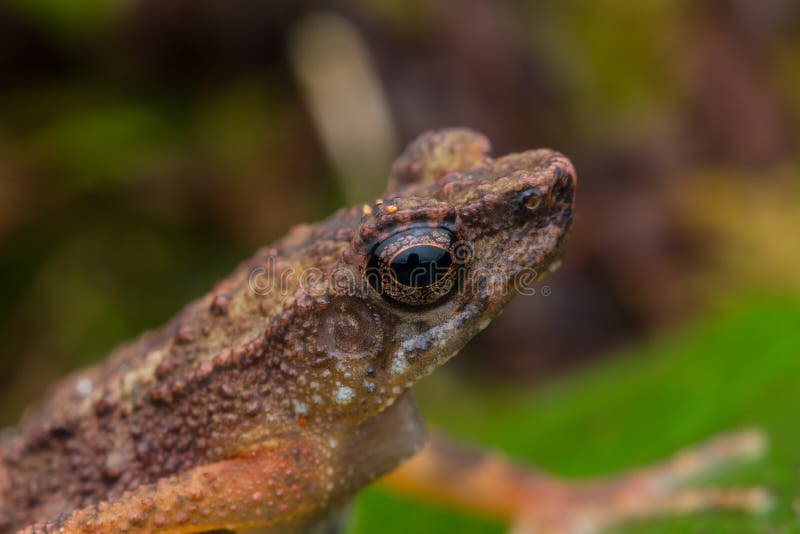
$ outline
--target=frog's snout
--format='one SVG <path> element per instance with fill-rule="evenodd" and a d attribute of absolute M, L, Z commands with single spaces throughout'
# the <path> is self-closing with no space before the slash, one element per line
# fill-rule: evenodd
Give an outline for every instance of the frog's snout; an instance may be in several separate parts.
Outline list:
<path fill-rule="evenodd" d="M 556 161 L 544 175 L 536 175 L 515 185 L 509 192 L 511 197 L 507 201 L 516 217 L 516 224 L 522 226 L 532 226 L 531 230 L 535 231 L 547 223 L 554 223 L 561 228 L 568 228 L 572 220 L 575 203 L 575 190 L 577 180 L 573 169 L 568 160 L 562 156 L 558 155 Z"/>
<path fill-rule="evenodd" d="M 577 184 L 577 176 L 574 169 L 569 161 L 562 157 L 565 164 L 557 166 L 553 171 L 554 182 L 551 195 L 555 203 L 564 206 L 568 206 L 570 210 L 574 209 L 575 201 L 575 192 Z"/>

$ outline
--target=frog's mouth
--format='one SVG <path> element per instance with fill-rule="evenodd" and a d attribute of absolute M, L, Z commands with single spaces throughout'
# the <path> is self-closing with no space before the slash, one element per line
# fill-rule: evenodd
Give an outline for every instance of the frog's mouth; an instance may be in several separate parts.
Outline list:
<path fill-rule="evenodd" d="M 458 353 L 471 338 L 491 322 L 492 316 L 486 316 L 486 303 L 472 302 L 465 305 L 464 309 L 429 328 L 405 338 L 398 345 L 393 352 L 388 367 L 388 371 L 391 377 L 406 387 L 427 375 Z M 483 316 L 483 321 L 477 319 Z"/>

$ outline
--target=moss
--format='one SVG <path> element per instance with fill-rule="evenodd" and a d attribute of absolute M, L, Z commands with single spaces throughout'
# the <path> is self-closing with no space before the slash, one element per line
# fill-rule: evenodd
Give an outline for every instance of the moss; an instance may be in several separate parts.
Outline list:
<path fill-rule="evenodd" d="M 568 377 L 533 392 L 493 391 L 428 383 L 419 394 L 429 421 L 466 440 L 501 449 L 555 473 L 570 476 L 585 476 L 615 472 L 659 459 L 680 448 L 725 430 L 753 425 L 766 429 L 772 444 L 766 459 L 752 464 L 736 466 L 703 483 L 730 485 L 765 485 L 775 493 L 779 503 L 769 514 L 757 517 L 717 512 L 626 525 L 624 532 L 716 532 L 757 533 L 769 531 L 800 532 L 800 525 L 791 503 L 800 493 L 800 481 L 795 471 L 800 455 L 800 434 L 796 430 L 796 416 L 800 393 L 795 377 L 800 376 L 800 299 L 756 297 L 716 308 L 706 319 L 670 336 L 612 358 L 579 375 Z M 358 499 L 350 532 L 504 532 L 501 526 L 402 499 L 372 488 Z"/>

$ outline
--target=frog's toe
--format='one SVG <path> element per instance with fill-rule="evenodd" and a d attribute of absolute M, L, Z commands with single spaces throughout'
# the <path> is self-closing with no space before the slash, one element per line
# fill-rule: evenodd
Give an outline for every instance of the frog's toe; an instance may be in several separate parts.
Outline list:
<path fill-rule="evenodd" d="M 620 476 L 583 484 L 570 484 L 553 481 L 545 482 L 538 477 L 531 481 L 528 504 L 519 513 L 511 531 L 515 534 L 585 534 L 601 532 L 610 527 L 624 522 L 669 515 L 678 515 L 716 509 L 732 510 L 748 513 L 760 513 L 770 508 L 772 501 L 770 494 L 762 487 L 689 489 L 684 487 L 688 481 L 736 462 L 755 459 L 765 452 L 766 439 L 759 430 L 744 430 L 715 438 L 703 444 L 680 451 L 665 461 Z M 546 492 L 542 491 L 544 483 L 550 486 Z"/>
<path fill-rule="evenodd" d="M 592 534 L 599 533 L 612 526 L 625 522 L 671 515 L 679 515 L 714 509 L 734 510 L 750 513 L 761 513 L 771 506 L 771 498 L 768 492 L 761 487 L 739 489 L 721 488 L 677 491 L 666 495 L 651 494 L 630 490 L 592 498 L 568 500 L 560 506 L 543 509 L 538 507 L 527 515 L 523 513 L 510 531 L 514 534 Z"/>

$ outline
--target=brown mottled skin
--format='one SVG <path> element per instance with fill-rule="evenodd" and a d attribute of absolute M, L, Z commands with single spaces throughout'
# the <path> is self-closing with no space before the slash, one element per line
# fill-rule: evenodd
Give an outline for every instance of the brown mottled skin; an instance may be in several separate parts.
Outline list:
<path fill-rule="evenodd" d="M 394 165 L 389 187 L 377 203 L 341 210 L 319 224 L 295 226 L 286 237 L 255 254 L 205 296 L 187 306 L 165 326 L 113 351 L 105 361 L 61 379 L 0 444 L 0 532 L 106 532 L 139 531 L 190 532 L 263 526 L 282 532 L 306 532 L 330 522 L 359 489 L 403 462 L 425 439 L 407 388 L 446 361 L 505 307 L 519 281 L 526 282 L 557 264 L 573 215 L 575 173 L 566 157 L 546 149 L 490 158 L 488 140 L 472 131 L 455 129 L 425 134 L 412 144 Z M 373 248 L 394 233 L 413 227 L 446 228 L 469 248 L 460 285 L 443 299 L 427 306 L 408 306 L 389 301 L 362 279 Z"/>

